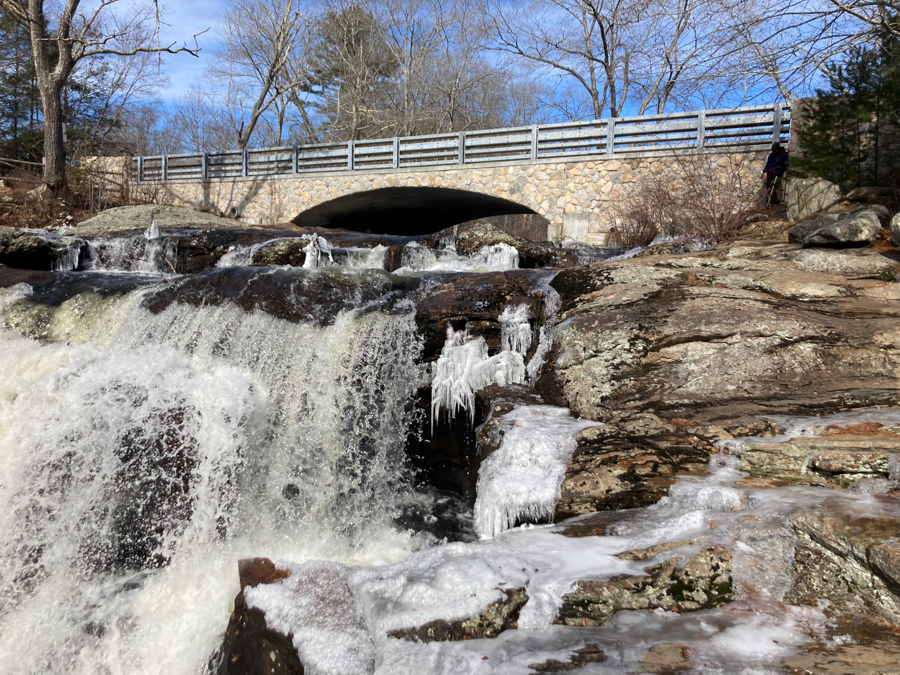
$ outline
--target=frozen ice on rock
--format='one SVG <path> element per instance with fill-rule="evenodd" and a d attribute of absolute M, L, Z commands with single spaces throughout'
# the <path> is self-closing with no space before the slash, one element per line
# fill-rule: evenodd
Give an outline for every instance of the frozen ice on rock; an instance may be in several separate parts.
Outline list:
<path fill-rule="evenodd" d="M 488 347 L 483 337 L 472 338 L 466 331 L 456 331 L 448 325 L 447 337 L 440 356 L 433 367 L 431 416 L 432 426 L 437 422 L 442 411 L 446 410 L 449 418 L 454 419 L 459 411 L 465 411 L 470 420 L 474 419 L 475 401 L 475 391 L 494 383 L 504 386 L 508 384 L 524 382 L 525 368 L 521 354 L 509 351 L 503 351 L 493 356 L 488 356 Z"/>
<path fill-rule="evenodd" d="M 533 338 L 528 309 L 527 305 L 505 306 L 499 318 L 501 326 L 501 350 L 517 352 L 524 358 L 531 346 Z"/>
<path fill-rule="evenodd" d="M 503 440 L 501 446 L 483 461 L 479 470 L 475 508 L 475 530 L 481 537 L 493 537 L 521 522 L 547 522 L 552 520 L 560 495 L 560 487 L 565 477 L 566 467 L 577 447 L 576 434 L 583 429 L 598 424 L 592 421 L 574 419 L 568 409 L 551 406 L 524 406 L 516 409 L 502 417 Z"/>

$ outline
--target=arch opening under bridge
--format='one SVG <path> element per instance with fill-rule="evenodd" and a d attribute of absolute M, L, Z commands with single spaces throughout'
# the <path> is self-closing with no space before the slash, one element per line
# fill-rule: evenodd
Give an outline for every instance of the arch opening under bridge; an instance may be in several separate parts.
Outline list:
<path fill-rule="evenodd" d="M 492 195 L 461 189 L 439 187 L 399 186 L 380 188 L 348 194 L 326 201 L 300 213 L 290 222 L 302 227 L 316 227 L 398 235 L 419 235 L 433 233 L 461 223 L 482 218 L 522 214 L 538 216 L 534 210 L 523 204 Z"/>

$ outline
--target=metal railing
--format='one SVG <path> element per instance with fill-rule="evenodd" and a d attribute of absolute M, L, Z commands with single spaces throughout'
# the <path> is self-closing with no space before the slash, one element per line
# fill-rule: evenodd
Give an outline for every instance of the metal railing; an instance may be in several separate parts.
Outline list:
<path fill-rule="evenodd" d="M 257 177 L 347 171 L 393 170 L 440 166 L 469 166 L 492 162 L 553 162 L 594 156 L 600 158 L 638 156 L 679 149 L 736 150 L 744 151 L 765 150 L 772 142 L 785 142 L 790 133 L 790 107 L 784 104 L 766 106 L 606 119 L 583 122 L 536 125 L 527 127 L 449 133 L 425 136 L 289 146 L 276 148 L 132 158 L 128 164 L 131 177 L 139 181 L 170 181 Z"/>

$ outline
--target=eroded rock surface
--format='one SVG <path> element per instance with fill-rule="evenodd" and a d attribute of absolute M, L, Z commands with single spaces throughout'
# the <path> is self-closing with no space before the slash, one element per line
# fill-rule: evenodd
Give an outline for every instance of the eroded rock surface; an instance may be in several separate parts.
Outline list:
<path fill-rule="evenodd" d="M 726 420 L 735 416 L 765 417 L 775 414 L 809 414 L 869 405 L 892 405 L 900 400 L 900 312 L 891 292 L 895 284 L 856 282 L 843 276 L 807 271 L 789 257 L 801 250 L 795 245 L 766 246 L 737 245 L 693 256 L 633 260 L 593 265 L 563 271 L 552 281 L 563 302 L 556 339 L 537 387 L 547 401 L 569 407 L 577 415 L 601 421 L 626 413 L 652 411 L 666 419 L 707 417 Z"/>
<path fill-rule="evenodd" d="M 578 581 L 574 591 L 563 595 L 563 602 L 557 622 L 573 626 L 597 626 L 603 624 L 617 611 L 625 609 L 638 610 L 662 609 L 679 612 L 691 611 L 716 607 L 734 600 L 732 585 L 732 554 L 726 549 L 717 545 L 705 547 L 679 568 L 682 558 L 676 557 L 659 564 L 645 568 L 643 576 L 620 575 L 605 581 Z"/>

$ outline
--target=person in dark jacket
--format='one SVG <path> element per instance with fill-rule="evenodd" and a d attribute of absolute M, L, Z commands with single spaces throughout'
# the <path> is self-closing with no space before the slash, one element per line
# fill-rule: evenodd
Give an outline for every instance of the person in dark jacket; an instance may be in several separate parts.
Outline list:
<path fill-rule="evenodd" d="M 787 151 L 783 149 L 779 143 L 773 143 L 763 173 L 767 198 L 767 204 L 780 204 L 777 189 L 782 181 L 787 170 L 789 158 Z"/>

